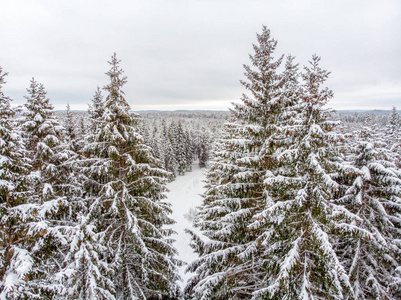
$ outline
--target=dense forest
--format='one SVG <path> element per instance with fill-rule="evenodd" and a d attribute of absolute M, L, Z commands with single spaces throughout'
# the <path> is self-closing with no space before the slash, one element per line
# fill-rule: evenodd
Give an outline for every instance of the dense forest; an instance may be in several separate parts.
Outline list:
<path fill-rule="evenodd" d="M 336 112 L 326 107 L 334 93 L 324 84 L 330 73 L 320 67 L 320 57 L 315 55 L 301 68 L 292 55 L 275 57 L 277 42 L 264 26 L 250 55 L 251 65 L 245 65 L 245 79 L 241 82 L 247 92 L 228 112 L 196 111 L 166 112 L 153 111 L 133 113 L 122 88 L 127 81 L 115 53 L 111 58 L 107 75 L 109 82 L 105 87 L 96 89 L 86 112 L 73 112 L 68 104 L 65 111 L 55 111 L 43 85 L 32 78 L 22 107 L 14 107 L 10 98 L 2 92 L 8 74 L 0 68 L 0 299 L 401 299 L 401 118 L 395 107 L 388 113 Z M 197 259 L 187 266 L 194 273 L 183 292 L 179 289 L 177 268 L 183 264 L 178 258 L 172 229 L 171 205 L 165 201 L 168 182 L 190 171 L 195 163 L 206 170 L 206 191 L 193 223 L 203 234 L 188 230 Z"/>

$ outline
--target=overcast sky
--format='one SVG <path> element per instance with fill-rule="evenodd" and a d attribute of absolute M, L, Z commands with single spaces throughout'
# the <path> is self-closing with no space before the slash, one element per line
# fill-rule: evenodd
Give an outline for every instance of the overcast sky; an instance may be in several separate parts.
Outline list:
<path fill-rule="evenodd" d="M 242 64 L 249 64 L 248 53 L 252 53 L 252 43 L 256 43 L 256 32 L 260 32 L 263 24 L 271 29 L 272 36 L 278 40 L 276 55 L 292 53 L 301 65 L 307 64 L 308 59 L 315 53 L 322 57 L 321 66 L 332 72 L 327 84 L 334 92 L 335 96 L 328 106 L 338 109 L 391 109 L 393 105 L 401 109 L 401 0 L 346 0 L 326 1 L 298 0 L 290 1 L 276 0 L 136 0 L 116 1 L 1 0 L 0 37 L 0 65 L 9 75 L 3 91 L 14 100 L 13 104 L 22 104 L 31 77 L 44 84 L 52 103 L 58 109 L 64 109 L 68 100 L 73 109 L 86 109 L 97 86 L 103 87 L 107 82 L 108 61 L 115 51 L 129 80 L 124 89 L 127 99 L 133 110 L 155 109 L 160 110 L 191 109 L 207 109 L 226 110 L 232 101 L 238 102 L 244 90 L 238 81 L 244 78 Z"/>

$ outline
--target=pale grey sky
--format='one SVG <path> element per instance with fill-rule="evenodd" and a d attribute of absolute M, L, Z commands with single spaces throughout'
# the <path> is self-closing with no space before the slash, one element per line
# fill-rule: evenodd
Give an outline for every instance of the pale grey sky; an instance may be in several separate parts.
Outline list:
<path fill-rule="evenodd" d="M 321 66 L 332 72 L 327 85 L 334 91 L 335 97 L 328 105 L 336 109 L 391 109 L 393 105 L 401 108 L 401 0 L 314 0 L 259 0 L 128 0 L 124 1 L 82 0 L 1 0 L 0 37 L 0 66 L 9 74 L 4 90 L 18 105 L 23 103 L 31 77 L 44 84 L 50 99 L 57 109 L 64 109 L 68 100 L 73 109 L 86 109 L 97 86 L 104 86 L 107 82 L 108 61 L 113 53 L 117 53 L 128 80 L 125 89 L 126 97 L 133 110 L 153 109 L 164 110 L 187 109 L 227 109 L 232 101 L 238 102 L 243 90 L 238 80 L 244 79 L 242 64 L 249 64 L 248 53 L 252 53 L 252 43 L 256 43 L 256 32 L 261 32 L 262 23 L 271 29 L 272 36 L 278 40 L 277 55 L 291 53 L 302 66 L 315 53 L 322 57 Z"/>

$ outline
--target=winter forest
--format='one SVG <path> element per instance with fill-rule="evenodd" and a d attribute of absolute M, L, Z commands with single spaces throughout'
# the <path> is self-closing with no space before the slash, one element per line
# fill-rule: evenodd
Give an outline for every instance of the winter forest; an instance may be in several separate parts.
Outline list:
<path fill-rule="evenodd" d="M 32 78 L 22 107 L 12 106 L 12 100 L 2 91 L 8 74 L 0 68 L 0 299 L 270 299 L 401 299 L 401 118 L 394 106 L 390 114 L 340 113 L 329 109 L 334 94 L 325 84 L 330 72 L 320 68 L 320 56 L 314 55 L 302 66 L 294 56 L 275 54 L 277 43 L 267 27 L 263 27 L 253 47 L 249 65 L 244 65 L 245 77 L 241 82 L 247 92 L 226 112 L 188 111 L 167 112 L 155 111 L 134 113 L 128 102 L 131 95 L 125 95 L 123 64 L 114 53 L 105 69 L 109 84 L 95 90 L 86 112 L 73 112 L 67 103 L 65 111 L 55 111 L 43 84 Z M 167 185 L 192 171 L 194 167 L 202 169 L 206 177 L 201 205 L 193 212 L 193 228 L 185 229 L 197 258 L 189 262 L 182 261 L 174 244 L 177 235 L 171 227 L 174 223 Z M 178 269 L 184 265 L 190 276 L 181 289 Z"/>

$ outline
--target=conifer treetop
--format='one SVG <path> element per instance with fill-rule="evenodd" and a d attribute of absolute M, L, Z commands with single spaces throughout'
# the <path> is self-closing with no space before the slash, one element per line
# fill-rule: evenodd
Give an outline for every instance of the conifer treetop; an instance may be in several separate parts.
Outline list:
<path fill-rule="evenodd" d="M 254 54 L 249 56 L 253 66 L 243 65 L 245 70 L 244 74 L 246 79 L 239 82 L 251 93 L 251 97 L 245 94 L 241 96 L 242 104 L 233 103 L 234 108 L 231 110 L 238 119 L 248 121 L 254 124 L 257 123 L 264 127 L 268 124 L 271 119 L 277 114 L 280 109 L 279 99 L 280 91 L 280 84 L 282 76 L 276 71 L 282 62 L 284 56 L 282 55 L 276 60 L 273 55 L 278 42 L 270 36 L 270 30 L 263 26 L 262 33 L 257 35 L 258 44 L 253 44 Z"/>
<path fill-rule="evenodd" d="M 248 90 L 252 92 L 255 98 L 261 98 L 268 97 L 272 91 L 265 87 L 274 87 L 274 83 L 278 78 L 275 70 L 282 64 L 283 54 L 276 61 L 273 55 L 277 45 L 277 41 L 271 37 L 270 30 L 265 26 L 263 26 L 262 34 L 257 34 L 258 45 L 253 43 L 254 55 L 249 55 L 252 65 L 258 69 L 255 71 L 249 66 L 245 64 L 243 66 L 245 70 L 244 74 L 250 82 L 240 81 L 243 86 Z M 265 97 L 260 97 L 262 95 Z"/>
<path fill-rule="evenodd" d="M 67 102 L 66 110 L 66 114 L 64 122 L 64 124 L 66 135 L 69 139 L 74 140 L 76 136 L 75 129 L 74 118 L 72 113 L 71 110 L 69 102 Z"/>
<path fill-rule="evenodd" d="M 109 93 L 106 98 L 105 102 L 105 106 L 111 114 L 116 114 L 116 116 L 121 116 L 128 115 L 130 108 L 124 97 L 125 93 L 123 92 L 122 88 L 127 82 L 127 77 L 123 75 L 124 71 L 120 67 L 119 65 L 121 61 L 117 59 L 116 53 L 115 52 L 108 63 L 112 66 L 106 74 L 110 79 L 110 83 L 103 88 Z"/>
<path fill-rule="evenodd" d="M 6 72 L 3 73 L 3 70 L 1 66 L 0 67 L 0 92 L 2 96 L 3 94 L 1 90 L 2 86 L 2 85 L 6 83 L 5 78 L 6 75 L 7 77 L 8 73 Z"/>
<path fill-rule="evenodd" d="M 103 98 L 100 87 L 98 86 L 92 99 L 92 105 L 89 105 L 88 113 L 89 113 L 90 118 L 94 120 L 102 117 L 104 109 Z"/>
<path fill-rule="evenodd" d="M 119 100 L 123 102 L 125 102 L 125 98 L 122 96 L 126 94 L 122 91 L 122 87 L 127 83 L 127 77 L 123 75 L 124 71 L 120 68 L 120 64 L 121 60 L 118 60 L 115 52 L 111 58 L 112 59 L 108 62 L 111 66 L 110 70 L 105 74 L 110 77 L 110 83 L 104 87 L 105 90 L 109 92 L 109 94 L 106 99 L 106 102 L 111 100 L 109 99 Z"/>
<path fill-rule="evenodd" d="M 314 54 L 311 61 L 309 61 L 310 67 L 304 66 L 305 73 L 302 74 L 302 77 L 305 82 L 305 94 L 304 101 L 313 105 L 318 105 L 321 107 L 327 103 L 334 95 L 332 91 L 327 87 L 319 90 L 321 86 L 328 78 L 331 72 L 322 69 L 319 65 L 321 58 L 315 54 Z"/>
<path fill-rule="evenodd" d="M 28 101 L 25 105 L 27 109 L 33 112 L 39 111 L 37 110 L 41 108 L 43 112 L 47 113 L 52 114 L 54 108 L 51 104 L 49 98 L 46 97 L 47 93 L 43 84 L 42 83 L 38 83 L 33 77 L 30 82 L 30 85 L 28 89 L 27 87 L 28 96 L 24 96 L 24 98 Z"/>
<path fill-rule="evenodd" d="M 2 89 L 2 85 L 6 83 L 4 78 L 9 73 L 3 73 L 0 66 L 0 146 L 1 144 L 0 153 L 0 206 L 4 199 L 8 198 L 6 195 L 15 188 L 15 183 L 10 179 L 15 179 L 15 165 L 20 157 L 15 153 L 20 145 L 20 140 L 14 133 L 9 120 L 14 116 L 15 113 L 11 107 L 10 104 L 11 99 L 3 94 Z M 2 214 L 0 210 L 0 222 Z M 1 234 L 0 236 L 0 242 L 1 240 Z"/>
<path fill-rule="evenodd" d="M 100 87 L 98 86 L 92 99 L 92 104 L 89 105 L 88 112 L 90 123 L 90 129 L 92 134 L 96 133 L 97 130 L 101 123 L 101 118 L 103 117 L 104 109 L 104 103 L 103 98 Z"/>
<path fill-rule="evenodd" d="M 54 112 L 54 108 L 49 99 L 46 92 L 43 84 L 38 83 L 33 77 L 30 82 L 30 86 L 27 89 L 28 95 L 23 97 L 28 101 L 23 105 L 27 108 L 24 112 L 25 119 L 22 126 L 24 129 L 29 141 L 28 143 L 32 143 L 36 144 L 45 140 L 47 144 L 55 145 L 61 143 L 58 139 L 62 138 L 64 129 L 60 124 Z"/>
<path fill-rule="evenodd" d="M 5 96 L 3 92 L 2 91 L 2 85 L 6 84 L 5 77 L 9 74 L 6 72 L 3 73 L 2 67 L 0 65 L 0 109 L 1 119 L 6 118 L 12 117 L 14 115 L 14 111 L 11 109 L 10 104 L 11 99 L 9 97 Z"/>
<path fill-rule="evenodd" d="M 117 59 L 116 53 L 115 52 L 111 58 L 111 61 L 107 62 L 111 65 L 111 69 L 105 74 L 108 75 L 111 79 L 111 83 L 104 88 L 108 91 L 111 92 L 113 87 L 117 87 L 115 86 L 122 87 L 127 81 L 127 77 L 121 75 L 125 72 L 119 67 L 119 65 L 121 61 Z M 122 90 L 121 93 L 123 94 Z"/>

